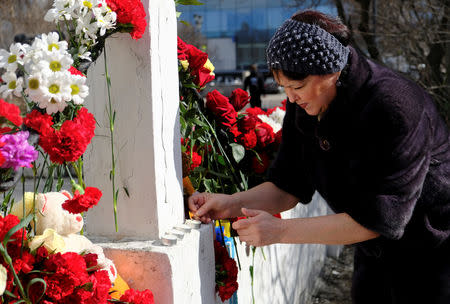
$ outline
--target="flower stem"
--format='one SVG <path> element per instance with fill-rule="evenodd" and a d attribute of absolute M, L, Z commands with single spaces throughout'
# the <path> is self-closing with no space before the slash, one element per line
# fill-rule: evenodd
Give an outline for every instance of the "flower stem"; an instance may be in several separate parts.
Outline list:
<path fill-rule="evenodd" d="M 22 183 L 22 211 L 23 217 L 24 219 L 27 215 L 26 212 L 26 208 L 25 203 L 26 205 L 25 198 L 25 183 L 24 168 L 22 168 L 22 175 L 21 179 Z M 25 229 L 22 230 L 22 235 L 20 253 L 20 258 L 22 258 L 24 245 Z"/>
<path fill-rule="evenodd" d="M 256 247 L 253 247 L 252 245 L 252 265 L 250 266 L 251 282 L 252 299 L 252 303 L 255 304 L 254 287 L 254 263 Z"/>
<path fill-rule="evenodd" d="M 110 90 L 111 83 L 109 78 L 107 65 L 106 46 L 103 51 L 104 59 L 105 71 L 105 75 L 107 87 L 108 97 L 108 114 L 109 122 L 111 149 L 111 155 L 112 167 L 110 173 L 110 178 L 112 183 L 113 197 L 113 205 L 114 215 L 115 229 L 118 233 L 117 212 L 117 199 L 118 191 L 115 187 L 115 166 L 114 143 L 114 131 L 115 115 L 115 111 L 113 111 L 112 106 Z"/>
<path fill-rule="evenodd" d="M 22 298 L 25 303 L 30 304 L 32 303 L 28 298 L 25 292 L 21 282 L 13 266 L 11 257 L 10 257 L 5 248 L 1 243 L 0 246 L 0 252 L 4 259 L 7 264 L 8 264 L 13 275 L 16 286 L 19 288 L 19 292 Z"/>

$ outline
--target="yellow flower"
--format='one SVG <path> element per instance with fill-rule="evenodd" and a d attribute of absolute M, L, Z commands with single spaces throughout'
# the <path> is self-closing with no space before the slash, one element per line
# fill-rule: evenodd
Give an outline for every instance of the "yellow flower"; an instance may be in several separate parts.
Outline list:
<path fill-rule="evenodd" d="M 63 252 L 66 246 L 65 242 L 61 235 L 59 235 L 54 229 L 48 228 L 44 230 L 42 235 L 35 236 L 29 243 L 29 247 L 31 251 L 36 249 L 41 246 L 43 246 L 47 249 L 49 253 L 54 253 Z"/>
<path fill-rule="evenodd" d="M 204 65 L 204 67 L 210 71 L 210 75 L 214 75 L 213 70 L 214 72 L 215 67 L 214 66 L 209 59 L 209 57 Z"/>
<path fill-rule="evenodd" d="M 184 71 L 186 71 L 188 69 L 189 65 L 189 64 L 188 60 L 180 60 L 180 62 L 183 67 Z"/>

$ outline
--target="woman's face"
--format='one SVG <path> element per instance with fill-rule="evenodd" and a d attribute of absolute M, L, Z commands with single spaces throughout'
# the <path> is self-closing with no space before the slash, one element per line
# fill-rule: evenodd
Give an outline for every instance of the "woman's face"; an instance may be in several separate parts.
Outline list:
<path fill-rule="evenodd" d="M 293 80 L 284 75 L 281 71 L 274 71 L 274 77 L 278 84 L 283 87 L 291 103 L 295 103 L 304 109 L 309 115 L 314 116 L 324 113 L 333 99 L 336 97 L 336 81 L 339 79 L 340 71 L 332 74 L 320 75 L 310 75 L 302 80 Z"/>

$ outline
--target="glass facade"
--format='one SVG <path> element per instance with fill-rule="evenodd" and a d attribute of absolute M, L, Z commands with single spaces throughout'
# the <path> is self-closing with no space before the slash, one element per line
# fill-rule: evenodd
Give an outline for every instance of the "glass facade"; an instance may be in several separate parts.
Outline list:
<path fill-rule="evenodd" d="M 288 18 L 298 10 L 308 8 L 308 5 L 295 5 L 300 1 L 289 0 L 199 0 L 205 4 L 197 6 L 178 6 L 178 11 L 182 12 L 181 19 L 199 27 L 201 32 L 207 39 L 224 38 L 231 38 L 235 44 L 236 50 L 236 69 L 243 69 L 255 63 L 263 67 L 266 65 L 265 58 L 265 49 L 270 39 L 282 22 Z M 325 6 L 316 8 L 324 12 L 333 14 L 332 7 Z M 301 1 L 304 3 L 309 1 Z"/>

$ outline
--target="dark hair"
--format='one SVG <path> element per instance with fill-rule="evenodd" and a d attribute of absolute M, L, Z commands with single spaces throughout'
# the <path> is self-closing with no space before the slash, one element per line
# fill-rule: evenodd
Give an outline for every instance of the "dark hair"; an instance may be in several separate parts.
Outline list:
<path fill-rule="evenodd" d="M 301 22 L 315 25 L 320 27 L 332 35 L 341 43 L 345 46 L 349 44 L 351 37 L 351 33 L 347 26 L 338 18 L 332 17 L 318 11 L 307 10 L 305 11 L 299 11 L 292 15 L 290 19 Z M 282 70 L 283 75 L 291 79 L 296 80 L 302 80 L 306 78 L 309 74 L 303 73 L 293 72 Z M 274 73 L 278 73 L 279 70 L 272 69 L 271 72 Z"/>

